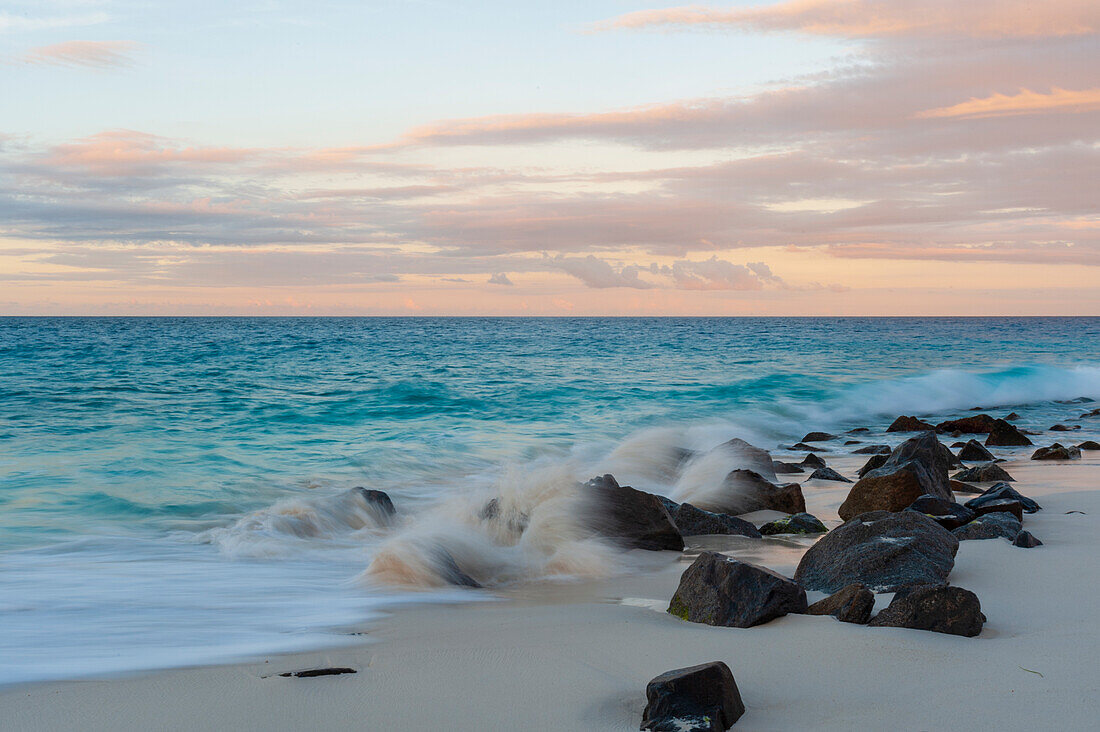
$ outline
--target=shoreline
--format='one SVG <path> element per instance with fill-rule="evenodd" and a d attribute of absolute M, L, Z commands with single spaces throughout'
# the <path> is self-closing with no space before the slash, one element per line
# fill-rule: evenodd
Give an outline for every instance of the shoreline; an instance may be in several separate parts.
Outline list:
<path fill-rule="evenodd" d="M 365 643 L 341 648 L 273 656 L 252 662 L 159 671 L 112 678 L 33 683 L 0 689 L 0 714 L 13 729 L 260 729 L 276 727 L 407 729 L 638 729 L 647 680 L 669 669 L 715 660 L 725 661 L 733 672 L 748 710 L 736 729 L 756 729 L 1026 729 L 1047 723 L 1066 729 L 1088 729 L 1095 718 L 1090 699 L 1100 684 L 1095 668 L 1100 638 L 1094 622 L 1100 611 L 1100 567 L 1093 559 L 1100 550 L 1100 455 L 1087 453 L 1081 460 L 1056 464 L 1015 458 L 1003 464 L 1018 480 L 1014 485 L 1045 509 L 1026 518 L 1025 525 L 1045 546 L 1023 551 L 1000 539 L 962 542 L 950 582 L 976 592 L 989 622 L 979 637 L 965 638 L 921 631 L 850 625 L 828 617 L 792 615 L 746 630 L 687 623 L 662 612 L 691 556 L 647 552 L 653 570 L 596 581 L 548 583 L 506 589 L 495 602 L 408 606 L 362 627 Z M 767 539 L 729 549 L 731 554 L 791 576 L 802 550 L 797 541 Z M 812 481 L 803 486 L 808 510 L 833 527 L 849 485 Z M 358 673 L 316 678 L 281 678 L 277 673 L 330 666 L 350 667 Z M 830 465 L 850 476 L 865 456 L 831 454 Z"/>

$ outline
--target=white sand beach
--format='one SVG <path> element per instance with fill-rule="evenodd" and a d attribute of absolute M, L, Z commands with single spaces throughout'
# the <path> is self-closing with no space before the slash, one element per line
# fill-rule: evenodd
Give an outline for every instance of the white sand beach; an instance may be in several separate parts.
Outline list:
<path fill-rule="evenodd" d="M 747 630 L 688 623 L 663 612 L 691 553 L 645 553 L 654 569 L 608 581 L 512 588 L 497 601 L 453 606 L 414 606 L 364 628 L 364 644 L 339 650 L 278 656 L 235 665 L 183 669 L 121 678 L 45 683 L 9 688 L 0 694 L 0 727 L 15 730 L 266 730 L 274 729 L 463 730 L 626 730 L 639 728 L 647 680 L 667 670 L 717 659 L 731 667 L 747 709 L 736 730 L 836 729 L 969 730 L 1095 729 L 1100 681 L 1096 660 L 1100 655 L 1100 454 L 1086 452 L 1083 460 L 1055 464 L 1016 459 L 1003 465 L 1018 479 L 1014 487 L 1041 503 L 1044 510 L 1025 517 L 1025 527 L 1045 543 L 1037 549 L 1019 549 L 1002 539 L 962 542 L 950 582 L 977 593 L 988 621 L 979 637 L 967 638 L 915 630 L 858 626 L 819 616 L 791 615 Z M 809 539 L 729 539 L 722 540 L 731 554 L 791 575 Z M 832 525 L 849 485 L 812 481 L 804 486 L 809 511 Z M 358 673 L 314 678 L 283 678 L 281 672 L 332 666 L 351 667 Z M 829 463 L 849 475 L 862 463 L 861 456 L 835 457 Z"/>

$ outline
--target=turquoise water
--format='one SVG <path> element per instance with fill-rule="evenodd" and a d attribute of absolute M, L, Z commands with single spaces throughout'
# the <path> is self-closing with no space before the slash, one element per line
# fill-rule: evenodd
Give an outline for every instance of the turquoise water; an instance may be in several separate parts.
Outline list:
<path fill-rule="evenodd" d="M 1066 415 L 1056 400 L 1100 396 L 1100 319 L 493 319 L 5 318 L 0 327 L 0 683 L 206 662 L 346 641 L 339 628 L 407 598 L 359 577 L 388 531 L 363 519 L 361 507 L 346 505 L 347 489 L 359 485 L 388 491 L 403 518 L 417 515 L 456 493 L 486 491 L 506 477 L 554 464 L 580 476 L 607 466 L 609 457 L 631 454 L 623 447 L 663 439 L 700 450 L 736 435 L 770 448 L 810 430 L 881 424 L 900 413 L 938 414 L 981 406 L 1011 406 L 1038 429 Z"/>

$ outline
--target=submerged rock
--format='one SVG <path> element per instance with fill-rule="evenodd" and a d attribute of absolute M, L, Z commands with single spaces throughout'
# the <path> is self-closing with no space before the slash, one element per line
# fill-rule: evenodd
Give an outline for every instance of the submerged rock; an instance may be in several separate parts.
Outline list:
<path fill-rule="evenodd" d="M 977 497 L 966 502 L 966 507 L 976 510 L 995 501 L 1004 500 L 1016 501 L 1021 504 L 1025 513 L 1034 513 L 1041 510 L 1041 506 L 1034 500 L 1021 494 L 1006 483 L 997 483 Z"/>
<path fill-rule="evenodd" d="M 797 513 L 788 517 L 768 522 L 761 526 L 759 530 L 761 535 L 794 534 L 811 534 L 824 533 L 829 531 L 820 520 L 808 513 Z"/>
<path fill-rule="evenodd" d="M 1042 447 L 1035 451 L 1031 457 L 1032 460 L 1067 460 L 1078 459 L 1082 456 L 1080 449 L 1076 447 L 1068 447 L 1064 446 L 1059 443 L 1055 443 L 1049 447 Z"/>
<path fill-rule="evenodd" d="M 812 445 L 801 441 L 791 446 L 789 449 L 794 450 L 805 450 L 809 451 L 814 450 L 821 452 L 830 452 L 830 450 L 819 445 Z"/>
<path fill-rule="evenodd" d="M 952 498 L 948 481 L 948 470 L 955 460 L 954 455 L 936 439 L 935 433 L 929 431 L 905 441 L 894 450 L 881 466 L 865 473 L 853 487 L 839 510 L 841 518 L 847 520 L 859 514 L 874 510 L 901 511 L 922 495 L 928 494 L 948 499 Z"/>
<path fill-rule="evenodd" d="M 358 486 L 352 489 L 352 493 L 359 497 L 375 515 L 384 526 L 390 524 L 396 512 L 394 505 L 389 495 L 383 491 Z"/>
<path fill-rule="evenodd" d="M 1049 431 L 1058 431 L 1065 432 L 1079 430 L 1081 429 L 1081 425 L 1069 426 L 1062 424 L 1055 424 L 1049 428 L 1048 427 Z"/>
<path fill-rule="evenodd" d="M 874 445 L 870 445 L 854 450 L 853 454 L 887 455 L 893 450 L 889 445 L 881 444 L 876 444 Z"/>
<path fill-rule="evenodd" d="M 907 510 L 919 512 L 931 518 L 946 529 L 951 530 L 963 525 L 974 519 L 976 515 L 974 511 L 952 501 L 929 495 L 923 495 L 911 504 Z"/>
<path fill-rule="evenodd" d="M 995 420 L 989 432 L 989 435 L 985 442 L 985 446 L 1028 446 L 1033 443 L 1013 425 L 1004 420 L 999 419 Z"/>
<path fill-rule="evenodd" d="M 1014 546 L 1022 548 L 1034 548 L 1042 545 L 1044 543 L 1025 530 L 1021 530 L 1012 541 Z"/>
<path fill-rule="evenodd" d="M 1011 414 L 1006 415 L 1003 419 L 1008 421 L 1012 421 L 1020 419 L 1020 414 L 1013 412 L 1009 413 Z"/>
<path fill-rule="evenodd" d="M 646 686 L 647 701 L 640 729 L 652 732 L 723 732 L 735 723 L 745 712 L 745 707 L 730 669 L 723 662 L 718 661 L 669 671 L 652 679 Z"/>
<path fill-rule="evenodd" d="M 914 416 L 900 416 L 887 428 L 886 432 L 913 432 L 935 430 L 935 426 L 927 422 L 921 420 Z"/>
<path fill-rule="evenodd" d="M 801 465 L 797 464 L 778 461 L 773 461 L 773 470 L 777 475 L 784 474 L 797 474 L 805 472 L 806 469 Z"/>
<path fill-rule="evenodd" d="M 896 594 L 889 606 L 879 613 L 869 624 L 873 627 L 897 627 L 924 630 L 968 637 L 980 635 L 985 618 L 981 611 L 980 602 L 974 593 L 966 589 L 941 584 L 916 586 L 903 589 Z"/>
<path fill-rule="evenodd" d="M 995 463 L 990 462 L 986 464 L 972 467 L 959 472 L 952 477 L 953 480 L 962 481 L 984 482 L 1001 481 L 1015 481 L 1015 479 L 1005 470 Z"/>
<path fill-rule="evenodd" d="M 807 454 L 801 463 L 804 466 L 808 468 L 821 468 L 826 467 L 826 462 L 821 458 L 812 452 Z"/>
<path fill-rule="evenodd" d="M 859 428 L 854 428 L 847 431 L 846 434 L 853 434 L 866 433 L 870 431 L 868 427 L 857 427 Z"/>
<path fill-rule="evenodd" d="M 1004 538 L 1011 541 L 1021 532 L 1021 521 L 1011 513 L 1000 512 L 981 515 L 964 525 L 956 529 L 952 532 L 960 541 L 969 540 L 982 540 L 1000 538 Z"/>
<path fill-rule="evenodd" d="M 831 615 L 843 622 L 858 624 L 868 624 L 875 604 L 874 594 L 863 585 L 858 583 L 854 583 L 845 587 L 826 598 L 810 605 L 806 610 L 806 614 L 813 615 Z"/>
<path fill-rule="evenodd" d="M 975 434 L 982 434 L 989 433 L 997 420 L 988 414 L 979 414 L 958 419 L 945 421 L 937 425 L 937 429 L 943 432 L 955 432 Z"/>
<path fill-rule="evenodd" d="M 482 587 L 481 583 L 462 570 L 451 553 L 442 546 L 435 546 L 432 552 L 432 558 L 440 577 L 448 584 L 456 586 L 477 589 Z"/>
<path fill-rule="evenodd" d="M 590 479 L 582 488 L 590 501 L 589 526 L 598 533 L 627 547 L 658 551 L 663 550 L 681 551 L 684 547 L 682 536 L 669 512 L 659 496 L 634 489 L 628 486 L 620 486 L 611 474 Z"/>
<path fill-rule="evenodd" d="M 762 476 L 767 480 L 776 481 L 776 475 L 773 468 L 773 461 L 769 452 L 738 438 L 734 438 L 720 445 L 716 450 L 720 450 L 733 457 L 737 469 L 750 470 Z"/>
<path fill-rule="evenodd" d="M 958 460 L 965 462 L 992 462 L 996 460 L 995 456 L 979 442 L 977 440 L 971 439 L 961 448 L 958 454 Z"/>
<path fill-rule="evenodd" d="M 833 440 L 838 438 L 838 436 L 833 434 L 817 431 L 819 432 L 810 432 L 802 438 L 802 442 L 806 443 L 813 442 L 820 442 Z"/>
<path fill-rule="evenodd" d="M 815 470 L 809 477 L 809 479 L 813 479 L 838 482 L 845 482 L 850 483 L 854 482 L 841 475 L 831 468 L 826 467 Z"/>
<path fill-rule="evenodd" d="M 833 593 L 850 584 L 862 583 L 875 592 L 890 592 L 914 583 L 936 583 L 945 581 L 954 564 L 959 542 L 951 533 L 923 514 L 907 511 L 897 513 L 875 511 L 860 515 L 828 533 L 805 553 L 795 573 L 795 580 L 810 590 Z"/>
<path fill-rule="evenodd" d="M 663 498 L 675 523 L 682 536 L 713 535 L 737 535 L 760 539 L 762 533 L 751 523 L 735 516 L 702 510 L 688 503 L 678 504 Z"/>
<path fill-rule="evenodd" d="M 667 612 L 685 620 L 712 625 L 747 628 L 763 623 L 790 613 L 802 613 L 807 607 L 805 591 L 793 581 L 766 568 L 732 559 L 714 552 L 703 552 L 683 574 L 678 587 L 670 602 Z"/>

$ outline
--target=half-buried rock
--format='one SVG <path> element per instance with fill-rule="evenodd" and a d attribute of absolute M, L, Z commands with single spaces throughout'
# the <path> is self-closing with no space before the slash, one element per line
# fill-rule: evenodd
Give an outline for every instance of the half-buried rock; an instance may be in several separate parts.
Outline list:
<path fill-rule="evenodd" d="M 766 568 L 732 559 L 714 552 L 703 552 L 682 575 L 679 586 L 669 603 L 668 612 L 685 620 L 719 626 L 746 628 L 761 624 L 790 613 L 803 613 L 807 606 L 805 591 L 795 582 Z"/>
<path fill-rule="evenodd" d="M 1035 451 L 1031 457 L 1032 460 L 1067 460 L 1078 459 L 1082 456 L 1079 448 L 1072 446 L 1068 447 L 1064 446 L 1059 443 L 1055 443 L 1049 447 L 1042 447 Z"/>
<path fill-rule="evenodd" d="M 874 594 L 861 584 L 855 583 L 847 586 L 832 595 L 809 606 L 805 613 L 811 615 L 831 615 L 843 622 L 858 624 L 868 624 L 875 602 Z"/>
<path fill-rule="evenodd" d="M 655 732 L 723 732 L 735 723 L 746 711 L 732 673 L 725 663 L 717 661 L 666 672 L 651 680 L 646 687 L 647 702 L 640 729 Z"/>
<path fill-rule="evenodd" d="M 852 483 L 851 480 L 841 475 L 831 468 L 826 467 L 824 468 L 819 468 L 812 473 L 809 477 L 809 479 L 814 480 L 814 479 L 828 481 Z"/>
<path fill-rule="evenodd" d="M 962 588 L 944 585 L 923 585 L 906 588 L 897 593 L 888 607 L 881 611 L 869 624 L 874 627 L 898 627 L 931 631 L 969 637 L 977 636 L 981 632 L 985 617 L 982 613 L 979 600 L 973 592 Z"/>
<path fill-rule="evenodd" d="M 952 496 L 949 486 L 948 471 L 956 457 L 938 441 L 934 432 L 929 431 L 908 440 L 897 447 L 881 466 L 866 473 L 853 487 L 839 510 L 840 518 L 847 520 L 865 512 L 874 510 L 901 511 L 922 495 L 928 494 L 950 500 Z"/>
<path fill-rule="evenodd" d="M 976 515 L 974 511 L 952 501 L 929 495 L 920 496 L 907 510 L 919 512 L 929 517 L 948 530 L 952 530 L 973 520 Z"/>
<path fill-rule="evenodd" d="M 985 446 L 1028 446 L 1032 444 L 1030 440 L 1014 426 L 1005 420 L 997 419 L 994 422 L 987 438 L 985 442 Z"/>
<path fill-rule="evenodd" d="M 759 530 L 762 535 L 790 534 L 810 534 L 825 533 L 828 529 L 819 519 L 808 513 L 798 513 L 790 516 L 763 524 Z"/>
<path fill-rule="evenodd" d="M 921 420 L 914 416 L 900 416 L 885 430 L 888 432 L 911 432 L 935 430 L 935 426 L 927 422 Z"/>
<path fill-rule="evenodd" d="M 995 463 L 991 462 L 984 464 L 968 468 L 952 476 L 952 480 L 968 482 L 1016 481 L 1006 470 L 1005 470 Z"/>
<path fill-rule="evenodd" d="M 1021 521 L 1011 513 L 1003 512 L 996 512 L 979 516 L 966 524 L 954 530 L 953 534 L 961 541 L 966 540 L 982 540 L 1000 538 L 1005 538 L 1012 542 L 1021 530 Z"/>
<path fill-rule="evenodd" d="M 906 511 L 898 513 L 877 511 L 863 514 L 830 531 L 805 553 L 795 573 L 795 580 L 808 590 L 833 593 L 850 584 L 862 583 L 875 592 L 891 592 L 910 584 L 944 582 L 953 567 L 959 544 L 958 539 L 934 521 L 921 513 Z"/>
<path fill-rule="evenodd" d="M 678 504 L 668 499 L 662 499 L 682 536 L 717 535 L 737 535 L 760 539 L 761 533 L 752 523 L 734 516 L 702 510 L 688 503 Z"/>
<path fill-rule="evenodd" d="M 628 486 L 620 486 L 612 475 L 604 475 L 590 480 L 584 484 L 582 493 L 589 502 L 588 512 L 589 525 L 595 532 L 627 547 L 658 551 L 663 550 L 681 551 L 684 547 L 683 539 L 672 517 L 659 496 L 636 490 Z"/>
<path fill-rule="evenodd" d="M 1017 501 L 1021 504 L 1025 513 L 1034 513 L 1041 510 L 1041 506 L 1034 500 L 1020 493 L 1006 483 L 997 483 L 977 497 L 967 501 L 965 505 L 978 513 L 982 513 L 981 509 L 990 503 L 1001 500 Z"/>
<path fill-rule="evenodd" d="M 1022 548 L 1034 548 L 1042 545 L 1044 543 L 1038 539 L 1025 530 L 1019 532 L 1012 542 L 1014 546 Z"/>

